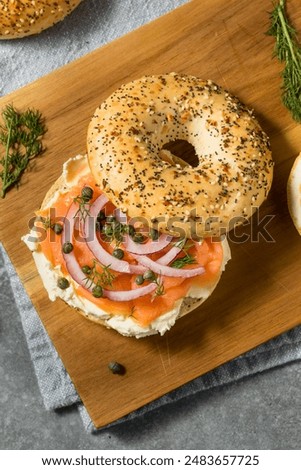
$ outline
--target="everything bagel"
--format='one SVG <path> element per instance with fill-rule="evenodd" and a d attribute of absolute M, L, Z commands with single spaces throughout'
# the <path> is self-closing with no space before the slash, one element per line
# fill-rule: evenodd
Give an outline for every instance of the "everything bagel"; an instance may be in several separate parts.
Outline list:
<path fill-rule="evenodd" d="M 48 28 L 60 21 L 74 9 L 82 0 L 4 0 L 0 2 L 0 39 L 11 39 L 20 38 L 39 33 L 43 30 Z"/>
<path fill-rule="evenodd" d="M 215 83 L 190 76 L 172 73 L 167 75 L 147 76 L 121 86 L 97 108 L 88 128 L 88 155 L 91 171 L 95 179 L 110 199 L 131 217 L 143 217 L 152 225 L 156 225 L 160 231 L 180 236 L 193 237 L 218 236 L 231 229 L 236 222 L 251 216 L 265 199 L 270 189 L 273 175 L 273 165 L 268 138 L 259 125 L 252 112 L 234 96 Z M 163 146 L 175 140 L 186 140 L 194 147 L 198 160 L 198 165 L 194 167 L 164 151 Z"/>

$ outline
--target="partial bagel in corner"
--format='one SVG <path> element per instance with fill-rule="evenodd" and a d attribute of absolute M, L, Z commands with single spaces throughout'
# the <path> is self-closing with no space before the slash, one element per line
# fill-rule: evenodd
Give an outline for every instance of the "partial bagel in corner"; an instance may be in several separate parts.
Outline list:
<path fill-rule="evenodd" d="M 292 168 L 290 173 L 287 185 L 287 196 L 288 208 L 293 222 L 296 228 L 301 236 L 301 152 L 295 160 Z"/>
<path fill-rule="evenodd" d="M 82 0 L 4 0 L 0 2 L 0 39 L 14 39 L 36 34 L 52 26 L 63 19 L 77 7 Z"/>

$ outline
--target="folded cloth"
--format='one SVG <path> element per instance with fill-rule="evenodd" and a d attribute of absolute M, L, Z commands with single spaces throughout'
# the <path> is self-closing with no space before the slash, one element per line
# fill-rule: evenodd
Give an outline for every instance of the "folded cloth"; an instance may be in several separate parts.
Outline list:
<path fill-rule="evenodd" d="M 87 431 L 92 432 L 96 430 L 71 381 L 53 345 L 21 283 L 2 245 L 0 243 L 0 265 L 3 264 L 11 285 L 14 299 L 19 311 L 27 343 L 34 367 L 39 387 L 46 409 L 51 410 L 77 404 L 83 423 Z M 129 420 L 180 399 L 214 387 L 223 385 L 268 369 L 301 359 L 301 327 L 297 327 L 281 335 L 237 358 L 194 380 L 114 422 L 110 426 Z"/>

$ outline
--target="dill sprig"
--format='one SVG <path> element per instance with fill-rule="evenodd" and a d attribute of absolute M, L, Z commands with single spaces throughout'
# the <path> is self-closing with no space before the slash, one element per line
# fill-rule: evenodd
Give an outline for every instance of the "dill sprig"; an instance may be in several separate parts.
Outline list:
<path fill-rule="evenodd" d="M 82 270 L 86 273 L 86 277 L 84 278 L 87 288 L 91 288 L 93 284 L 103 287 L 108 286 L 112 287 L 112 284 L 116 276 L 110 271 L 110 265 L 106 266 L 101 264 L 97 260 L 93 259 L 92 263 L 92 267 L 89 268 L 85 265 L 86 270 Z M 100 273 L 99 268 L 102 268 Z"/>
<path fill-rule="evenodd" d="M 86 217 L 90 216 L 90 209 L 91 203 L 87 201 L 88 200 L 84 197 L 79 195 L 74 198 L 73 201 L 78 204 L 78 209 L 74 216 L 74 218 L 79 217 L 80 220 L 85 221 L 86 219 Z"/>
<path fill-rule="evenodd" d="M 115 242 L 115 245 L 118 246 L 121 244 L 124 238 L 124 235 L 130 232 L 130 226 L 126 224 L 119 222 L 113 215 L 106 217 L 106 221 L 102 228 L 103 237 L 104 241 L 110 242 Z"/>
<path fill-rule="evenodd" d="M 174 247 L 175 246 L 179 248 L 184 252 L 185 256 L 176 259 L 169 265 L 172 267 L 179 269 L 184 267 L 189 264 L 196 264 L 197 262 L 195 258 L 188 252 L 189 249 L 195 245 L 190 241 L 183 238 L 182 238 L 174 243 Z"/>
<path fill-rule="evenodd" d="M 286 0 L 281 0 L 274 5 L 274 9 L 270 14 L 271 25 L 267 33 L 275 37 L 276 41 L 275 43 L 274 54 L 280 61 L 286 63 L 282 72 L 282 99 L 283 103 L 289 110 L 296 121 L 301 122 L 301 48 L 297 36 L 297 32 L 290 22 L 286 14 Z"/>
<path fill-rule="evenodd" d="M 40 217 L 38 220 L 40 221 L 45 229 L 46 230 L 50 228 L 51 228 L 52 224 L 50 217 Z"/>
<path fill-rule="evenodd" d="M 157 283 L 157 289 L 155 291 L 155 296 L 159 296 L 164 295 L 165 291 L 164 284 L 162 280 L 160 283 Z"/>
<path fill-rule="evenodd" d="M 179 269 L 185 267 L 186 265 L 195 264 L 197 263 L 196 259 L 188 253 L 186 253 L 186 254 L 184 257 L 178 258 L 171 263 L 171 267 L 177 268 Z"/>
<path fill-rule="evenodd" d="M 1 196 L 3 199 L 7 192 L 13 185 L 18 184 L 24 171 L 28 166 L 30 161 L 42 152 L 43 148 L 41 138 L 46 131 L 44 120 L 40 112 L 33 109 L 29 109 L 22 113 L 17 111 L 13 105 L 7 105 L 2 111 L 1 115 L 4 123 L 0 125 L 0 142 L 4 148 L 4 156 L 0 157 L 0 167 L 1 165 L 0 177 L 2 181 Z"/>
<path fill-rule="evenodd" d="M 157 287 L 152 297 L 152 301 L 155 297 L 161 296 L 165 294 L 165 290 L 164 283 L 161 277 L 162 276 L 158 276 L 152 281 L 155 283 Z"/>

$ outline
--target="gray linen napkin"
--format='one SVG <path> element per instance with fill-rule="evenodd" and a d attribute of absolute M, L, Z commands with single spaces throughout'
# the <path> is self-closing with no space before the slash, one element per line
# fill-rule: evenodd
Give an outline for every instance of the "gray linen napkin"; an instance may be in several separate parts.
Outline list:
<path fill-rule="evenodd" d="M 71 381 L 54 347 L 20 281 L 2 245 L 0 243 L 0 267 L 3 263 L 10 282 L 15 301 L 19 311 L 30 354 L 32 359 L 38 383 L 46 410 L 52 410 L 77 404 L 84 425 L 87 431 L 92 432 L 96 430 Z M 301 359 L 301 327 L 298 327 L 258 347 L 222 366 L 190 382 L 170 393 L 129 414 L 110 425 L 114 425 L 141 415 L 157 408 L 198 392 L 207 390 L 277 366 Z"/>

